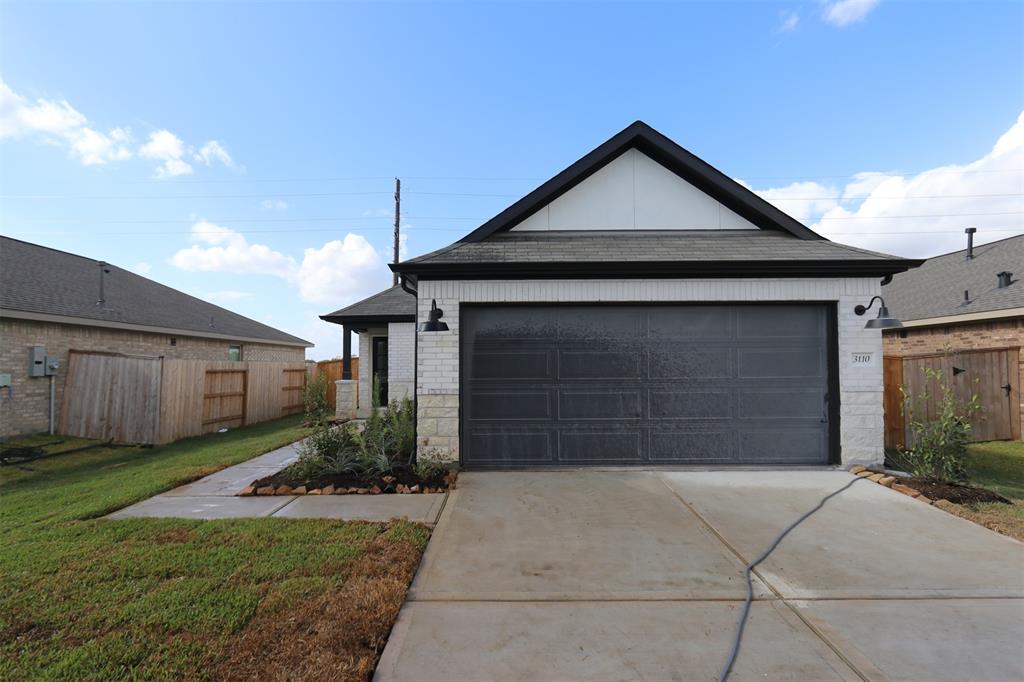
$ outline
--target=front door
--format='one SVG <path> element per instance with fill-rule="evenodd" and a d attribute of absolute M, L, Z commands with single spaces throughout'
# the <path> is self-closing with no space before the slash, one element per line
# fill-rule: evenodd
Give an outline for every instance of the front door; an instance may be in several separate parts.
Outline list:
<path fill-rule="evenodd" d="M 386 405 L 388 401 L 388 337 L 372 337 L 372 378 L 377 391 L 375 398 L 375 405 Z"/>

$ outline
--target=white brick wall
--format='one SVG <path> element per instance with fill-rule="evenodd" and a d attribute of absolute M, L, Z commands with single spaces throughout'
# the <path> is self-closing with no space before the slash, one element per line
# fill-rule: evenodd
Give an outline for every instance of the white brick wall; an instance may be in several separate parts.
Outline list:
<path fill-rule="evenodd" d="M 415 324 L 410 322 L 388 324 L 388 370 L 389 400 L 400 400 L 406 396 L 412 397 L 414 377 L 415 337 Z"/>
<path fill-rule="evenodd" d="M 852 309 L 880 292 L 879 278 L 838 278 L 832 279 L 558 280 L 419 281 L 418 320 L 425 321 L 433 298 L 444 311 L 449 332 L 419 333 L 417 389 L 420 426 L 418 436 L 421 450 L 439 450 L 455 461 L 458 457 L 459 327 L 459 303 L 464 302 L 693 302 L 838 301 L 839 319 L 840 444 L 843 464 L 882 462 L 883 456 L 882 347 L 880 331 L 863 329 L 867 318 L 855 316 Z M 874 361 L 867 366 L 852 367 L 853 353 L 871 353 Z M 437 396 L 427 402 L 424 396 Z"/>

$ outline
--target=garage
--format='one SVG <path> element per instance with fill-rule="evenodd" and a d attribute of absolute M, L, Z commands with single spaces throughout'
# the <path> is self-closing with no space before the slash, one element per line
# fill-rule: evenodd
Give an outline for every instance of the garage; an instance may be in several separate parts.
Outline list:
<path fill-rule="evenodd" d="M 601 305 L 462 305 L 460 316 L 461 438 L 463 467 L 498 468 L 594 465 L 824 465 L 834 461 L 838 403 L 835 397 L 835 306 L 825 303 L 775 303 L 771 304 Z"/>

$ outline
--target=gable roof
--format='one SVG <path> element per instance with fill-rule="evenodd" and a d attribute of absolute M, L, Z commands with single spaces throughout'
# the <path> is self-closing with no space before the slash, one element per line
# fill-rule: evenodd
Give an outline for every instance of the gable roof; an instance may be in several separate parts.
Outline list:
<path fill-rule="evenodd" d="M 909 321 L 970 316 L 976 319 L 998 316 L 999 312 L 1024 315 L 1024 234 L 974 247 L 974 257 L 968 261 L 965 249 L 928 259 L 916 270 L 896 275 L 891 283 L 882 288 L 882 294 L 891 313 L 905 323 Z M 1001 289 L 997 285 L 997 273 L 1003 271 L 1014 272 L 1012 285 Z M 964 290 L 968 292 L 969 302 L 964 302 Z"/>
<path fill-rule="evenodd" d="M 413 282 L 421 278 L 511 278 L 787 277 L 886 276 L 915 267 L 923 261 L 895 257 L 830 242 L 639 120 L 457 242 L 432 253 L 389 266 Z M 525 220 L 631 149 L 636 149 L 752 224 L 753 229 L 685 230 L 569 230 L 510 231 Z"/>
<path fill-rule="evenodd" d="M 99 307 L 99 269 L 96 260 L 19 240 L 0 236 L 0 316 L 191 336 L 306 347 L 314 344 L 113 265 L 108 265 L 109 274 L 104 275 L 105 304 Z"/>
<path fill-rule="evenodd" d="M 634 148 L 645 154 L 719 202 L 762 229 L 780 231 L 805 240 L 820 240 L 824 238 L 643 122 L 638 120 L 596 148 L 592 151 L 460 240 L 464 242 L 479 242 L 497 233 L 507 231 L 586 179 L 628 150 Z"/>
<path fill-rule="evenodd" d="M 386 324 L 390 322 L 415 322 L 417 298 L 397 285 L 329 314 L 319 316 L 323 320 L 337 324 L 347 325 L 358 331 L 374 324 Z"/>

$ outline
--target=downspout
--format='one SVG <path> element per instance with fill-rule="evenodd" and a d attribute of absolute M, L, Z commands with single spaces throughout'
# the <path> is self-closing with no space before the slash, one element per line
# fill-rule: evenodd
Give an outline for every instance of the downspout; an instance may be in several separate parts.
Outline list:
<path fill-rule="evenodd" d="M 418 457 L 418 291 L 409 284 L 407 277 L 404 273 L 399 275 L 401 288 L 416 298 L 416 303 L 414 317 L 414 366 L 413 389 L 413 404 L 414 408 L 413 421 L 415 438 L 412 463 L 415 463 Z"/>
<path fill-rule="evenodd" d="M 55 390 L 54 375 L 50 373 L 49 380 L 49 435 L 54 435 L 55 427 Z"/>

